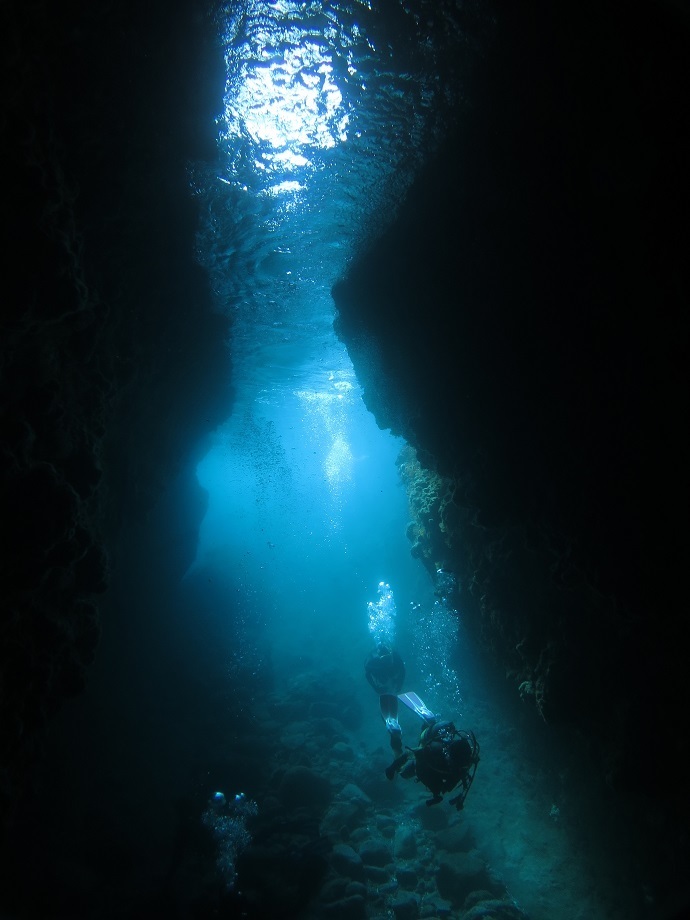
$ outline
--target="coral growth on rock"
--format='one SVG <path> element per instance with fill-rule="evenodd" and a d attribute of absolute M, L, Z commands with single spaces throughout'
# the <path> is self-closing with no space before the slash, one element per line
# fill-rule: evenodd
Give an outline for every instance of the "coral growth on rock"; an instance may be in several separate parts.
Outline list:
<path fill-rule="evenodd" d="M 587 632 L 615 631 L 622 625 L 614 600 L 602 593 L 575 560 L 568 541 L 542 527 L 490 522 L 473 503 L 471 482 L 468 477 L 445 477 L 423 465 L 412 447 L 405 446 L 398 457 L 398 468 L 409 498 L 410 520 L 407 530 L 412 555 L 422 560 L 435 581 L 440 568 L 456 574 L 458 592 L 451 602 L 458 607 L 479 640 L 504 665 L 506 675 L 524 701 L 532 703 L 544 720 L 574 718 L 585 701 L 594 706 L 602 686 L 584 682 L 577 671 L 577 664 L 568 653 L 568 631 L 577 633 L 577 642 L 586 642 Z"/>

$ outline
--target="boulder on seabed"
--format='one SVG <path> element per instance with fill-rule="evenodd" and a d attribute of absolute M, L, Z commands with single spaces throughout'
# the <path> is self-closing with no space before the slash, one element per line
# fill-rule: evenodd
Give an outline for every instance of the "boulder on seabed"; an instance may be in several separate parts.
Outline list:
<path fill-rule="evenodd" d="M 364 871 L 366 879 L 378 886 L 384 885 L 388 882 L 390 877 L 386 869 L 374 866 L 364 866 Z"/>
<path fill-rule="evenodd" d="M 332 748 L 332 752 L 335 758 L 344 762 L 353 762 L 355 759 L 355 753 L 351 746 L 342 741 L 337 741 Z"/>
<path fill-rule="evenodd" d="M 382 868 L 392 862 L 392 853 L 389 843 L 383 839 L 377 839 L 373 838 L 366 841 L 359 847 L 359 854 L 363 862 L 367 866 L 373 866 Z"/>
<path fill-rule="evenodd" d="M 366 905 L 365 898 L 360 894 L 354 894 L 345 897 L 340 900 L 323 905 L 322 904 L 320 909 L 323 916 L 343 920 L 364 920 L 366 917 Z"/>
<path fill-rule="evenodd" d="M 331 864 L 338 873 L 356 881 L 362 881 L 364 878 L 364 866 L 361 857 L 353 848 L 346 844 L 336 844 L 333 848 L 331 855 Z"/>
<path fill-rule="evenodd" d="M 367 805 L 371 804 L 371 798 L 359 787 L 352 783 L 347 783 L 340 791 L 337 796 L 338 801 L 344 801 L 354 803 L 360 805 Z"/>
<path fill-rule="evenodd" d="M 416 854 L 417 848 L 416 836 L 412 828 L 401 826 L 396 829 L 394 841 L 394 853 L 396 858 L 407 859 L 412 859 Z"/>
<path fill-rule="evenodd" d="M 321 828 L 322 835 L 329 836 L 346 836 L 349 840 L 349 835 L 361 821 L 363 815 L 367 807 L 371 805 L 371 800 L 359 787 L 349 782 L 338 793 L 322 819 Z"/>
<path fill-rule="evenodd" d="M 397 868 L 397 879 L 400 886 L 407 890 L 414 890 L 418 884 L 419 878 L 417 871 L 413 868 L 409 866 L 405 866 Z"/>
<path fill-rule="evenodd" d="M 474 850 L 469 853 L 458 853 L 451 856 L 441 856 L 438 861 L 438 869 L 436 878 L 438 890 L 443 897 L 449 899 L 455 904 L 461 905 L 470 893 L 478 889 L 486 889 L 491 887 L 491 881 L 486 864 Z"/>
<path fill-rule="evenodd" d="M 452 825 L 436 834 L 436 845 L 452 853 L 470 851 L 474 845 L 474 834 L 472 828 L 464 822 L 460 822 Z"/>
<path fill-rule="evenodd" d="M 423 906 L 421 910 L 421 917 L 425 918 L 427 917 L 435 919 L 439 918 L 450 917 L 453 912 L 453 907 L 451 901 L 442 898 L 438 895 L 432 895 L 424 899 Z"/>
<path fill-rule="evenodd" d="M 462 920 L 528 920 L 527 915 L 513 902 L 500 899 L 493 899 L 489 900 L 483 900 L 473 906 L 470 910 L 463 914 Z"/>
<path fill-rule="evenodd" d="M 419 916 L 419 901 L 412 895 L 404 895 L 392 901 L 390 906 L 395 916 L 396 920 L 416 920 Z"/>

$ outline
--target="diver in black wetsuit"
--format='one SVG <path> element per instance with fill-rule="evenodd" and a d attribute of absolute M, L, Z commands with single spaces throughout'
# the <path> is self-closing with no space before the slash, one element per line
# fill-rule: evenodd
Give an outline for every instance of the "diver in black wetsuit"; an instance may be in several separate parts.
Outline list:
<path fill-rule="evenodd" d="M 460 785 L 461 789 L 458 795 L 448 801 L 458 809 L 462 809 L 466 796 L 473 781 L 479 759 L 479 745 L 472 731 L 458 730 L 452 722 L 439 720 L 436 716 L 422 715 L 417 704 L 406 703 L 424 718 L 425 725 L 422 730 L 418 747 L 400 755 L 386 770 L 386 775 L 391 781 L 398 772 L 405 778 L 414 778 L 428 788 L 433 797 L 426 802 L 428 806 L 441 802 L 444 795 Z M 405 695 L 417 699 L 413 693 Z"/>
<path fill-rule="evenodd" d="M 398 757 L 403 753 L 401 726 L 398 721 L 398 695 L 402 689 L 405 678 L 405 666 L 399 654 L 380 643 L 368 657 L 365 663 L 365 674 L 368 681 L 379 697 L 380 711 L 390 736 L 391 747 Z"/>

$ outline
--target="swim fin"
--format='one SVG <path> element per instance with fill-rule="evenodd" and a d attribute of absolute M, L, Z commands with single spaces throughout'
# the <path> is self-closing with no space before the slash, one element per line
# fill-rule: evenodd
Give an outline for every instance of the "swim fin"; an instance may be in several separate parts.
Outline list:
<path fill-rule="evenodd" d="M 398 695 L 398 699 L 425 721 L 436 721 L 437 717 L 414 692 L 409 692 Z"/>

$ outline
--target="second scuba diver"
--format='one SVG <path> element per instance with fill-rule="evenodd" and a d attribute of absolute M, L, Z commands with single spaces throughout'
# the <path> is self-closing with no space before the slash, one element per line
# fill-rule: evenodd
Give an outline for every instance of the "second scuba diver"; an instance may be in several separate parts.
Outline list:
<path fill-rule="evenodd" d="M 380 710 L 390 736 L 391 746 L 397 757 L 386 770 L 386 777 L 392 781 L 398 772 L 404 778 L 414 778 L 432 792 L 432 798 L 425 803 L 429 806 L 441 802 L 445 794 L 460 786 L 460 792 L 448 802 L 461 810 L 473 780 L 479 760 L 479 745 L 472 731 L 458 730 L 453 722 L 442 720 L 428 708 L 414 692 L 401 693 L 405 675 L 404 663 L 396 652 L 383 645 L 378 645 L 365 662 L 365 675 L 372 688 L 379 694 Z M 403 751 L 401 728 L 398 719 L 398 700 L 422 718 L 423 724 L 418 746 Z"/>
<path fill-rule="evenodd" d="M 399 654 L 383 644 L 378 644 L 366 660 L 365 665 L 365 674 L 368 681 L 379 697 L 380 711 L 390 736 L 391 747 L 398 757 L 403 753 L 401 726 L 398 721 L 398 695 L 402 689 L 405 678 L 405 666 Z"/>

